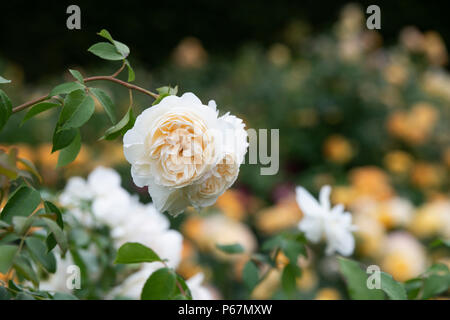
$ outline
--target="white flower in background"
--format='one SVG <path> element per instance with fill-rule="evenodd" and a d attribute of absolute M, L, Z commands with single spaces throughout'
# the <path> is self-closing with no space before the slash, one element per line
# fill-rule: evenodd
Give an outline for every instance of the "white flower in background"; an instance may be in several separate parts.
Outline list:
<path fill-rule="evenodd" d="M 111 228 L 111 236 L 117 249 L 126 242 L 138 242 L 152 249 L 163 259 L 167 259 L 167 265 L 172 268 L 176 268 L 181 261 L 183 236 L 178 231 L 170 229 L 170 223 L 166 216 L 157 211 L 153 204 L 143 204 L 139 202 L 138 198 L 130 195 L 121 185 L 121 179 L 117 172 L 112 169 L 99 167 L 89 174 L 87 180 L 80 177 L 71 178 L 60 197 L 61 204 L 67 207 L 72 214 L 88 227 L 93 226 L 92 216 L 100 223 L 105 224 Z M 159 262 L 141 264 L 140 269 L 129 276 L 119 285 L 110 292 L 110 297 L 120 296 L 139 299 L 141 291 L 146 281 L 151 274 L 165 265 Z M 43 283 L 46 289 L 56 291 L 63 291 L 67 277 L 66 270 L 66 264 L 72 264 L 70 257 L 65 260 L 58 259 L 58 271 Z M 207 297 L 207 289 L 201 286 L 202 279 L 196 278 L 192 280 L 191 285 L 197 297 Z"/>
<path fill-rule="evenodd" d="M 118 225 L 112 229 L 112 237 L 114 238 L 116 247 L 119 247 L 127 242 L 138 242 L 152 249 L 163 259 L 168 259 L 167 264 L 171 267 L 177 267 L 181 259 L 182 244 L 183 238 L 178 231 L 169 229 L 169 221 L 164 215 L 156 211 L 152 204 L 142 204 L 136 201 L 133 204 L 126 213 L 126 217 L 122 224 Z"/>
<path fill-rule="evenodd" d="M 124 153 L 126 158 L 131 165 L 131 173 L 135 184 L 140 187 L 148 186 L 148 190 L 157 209 L 161 212 L 167 211 L 171 214 L 175 215 L 183 212 L 186 207 L 192 205 L 199 208 L 211 205 L 236 179 L 248 145 L 247 136 L 242 120 L 228 114 L 219 118 L 215 102 L 211 101 L 205 106 L 193 93 L 185 93 L 181 97 L 173 96 L 166 97 L 158 104 L 144 111 L 137 117 L 134 127 L 127 132 L 124 137 Z"/>
<path fill-rule="evenodd" d="M 351 255 L 354 252 L 355 242 L 352 232 L 357 229 L 352 223 L 352 217 L 350 213 L 344 211 L 343 205 L 339 204 L 331 208 L 330 200 L 331 186 L 324 186 L 320 191 L 319 198 L 319 202 L 305 189 L 301 187 L 296 187 L 296 196 L 297 202 L 304 215 L 299 224 L 299 229 L 304 232 L 307 239 L 315 244 L 324 238 L 327 243 L 326 254 L 330 255 L 337 252 L 345 256 Z"/>
<path fill-rule="evenodd" d="M 214 296 L 210 290 L 204 286 L 202 284 L 204 280 L 204 274 L 200 272 L 193 276 L 189 279 L 186 282 L 186 284 L 190 290 L 192 295 L 193 300 L 213 300 Z"/>
<path fill-rule="evenodd" d="M 67 273 L 68 267 L 74 264 L 71 256 L 70 252 L 67 252 L 64 259 L 60 256 L 59 250 L 55 250 L 56 266 L 57 266 L 55 274 L 49 274 L 49 276 L 46 280 L 40 281 L 39 285 L 39 289 L 41 290 L 55 292 L 71 293 L 73 291 L 67 287 L 67 282 L 68 278 L 70 275 L 70 273 Z"/>
<path fill-rule="evenodd" d="M 125 297 L 133 299 L 140 299 L 141 292 L 143 288 L 145 283 L 152 273 L 158 269 L 164 267 L 162 263 L 152 263 L 148 264 L 144 264 L 139 271 L 133 273 L 124 280 L 117 286 L 113 289 L 109 295 L 109 298 L 121 297 Z"/>

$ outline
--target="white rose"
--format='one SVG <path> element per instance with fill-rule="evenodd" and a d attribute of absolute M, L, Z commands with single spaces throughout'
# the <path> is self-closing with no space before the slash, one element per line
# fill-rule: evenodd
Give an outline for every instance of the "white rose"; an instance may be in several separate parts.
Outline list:
<path fill-rule="evenodd" d="M 183 239 L 181 234 L 178 231 L 169 229 L 170 226 L 169 221 L 165 216 L 157 211 L 152 204 L 141 204 L 136 200 L 128 209 L 121 224 L 116 225 L 112 230 L 112 237 L 114 238 L 116 246 L 119 247 L 127 242 L 137 242 L 151 248 L 162 258 L 168 260 L 167 264 L 172 267 L 176 267 L 179 263 L 181 259 L 182 243 Z"/>
<path fill-rule="evenodd" d="M 206 287 L 203 285 L 204 279 L 204 273 L 200 272 L 190 278 L 186 281 L 186 285 L 187 285 L 192 295 L 192 299 L 195 300 L 214 300 L 214 296 L 210 289 Z"/>
<path fill-rule="evenodd" d="M 221 133 L 220 137 L 222 147 L 218 162 L 205 177 L 203 180 L 186 188 L 186 193 L 192 205 L 197 208 L 213 205 L 218 197 L 222 194 L 234 183 L 238 176 L 240 166 L 244 160 L 244 157 L 248 147 L 247 136 L 242 119 L 227 114 L 219 118 Z"/>
<path fill-rule="evenodd" d="M 330 255 L 337 252 L 345 256 L 349 256 L 354 252 L 355 242 L 352 232 L 356 230 L 356 226 L 352 224 L 352 216 L 349 212 L 345 212 L 342 203 L 331 208 L 330 198 L 331 190 L 331 186 L 323 186 L 320 191 L 318 202 L 305 188 L 301 187 L 296 187 L 296 197 L 298 204 L 304 215 L 298 226 L 300 230 L 304 232 L 307 239 L 315 244 L 325 237 L 327 243 L 326 254 Z"/>
<path fill-rule="evenodd" d="M 131 173 L 135 184 L 141 187 L 148 186 L 148 190 L 157 209 L 162 212 L 167 210 L 171 214 L 175 215 L 182 212 L 188 205 L 193 205 L 199 208 L 211 205 L 236 179 L 239 167 L 243 160 L 247 147 L 247 135 L 241 120 L 228 114 L 218 119 L 215 102 L 211 101 L 206 107 L 193 93 L 185 93 L 182 97 L 172 96 L 166 97 L 158 104 L 146 110 L 137 117 L 134 127 L 124 135 L 124 153 L 126 158 L 131 165 Z"/>

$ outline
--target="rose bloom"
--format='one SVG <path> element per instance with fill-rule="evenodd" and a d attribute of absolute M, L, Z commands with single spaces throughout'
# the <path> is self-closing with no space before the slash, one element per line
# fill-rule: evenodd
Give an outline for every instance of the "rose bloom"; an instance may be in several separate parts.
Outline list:
<path fill-rule="evenodd" d="M 233 184 L 238 175 L 240 165 L 243 161 L 248 145 L 245 126 L 241 119 L 228 114 L 218 117 L 215 101 L 210 101 L 206 106 L 192 93 L 185 93 L 181 97 L 169 96 L 156 105 L 147 109 L 137 117 L 134 127 L 127 132 L 124 137 L 124 153 L 126 158 L 131 165 L 131 173 L 135 184 L 140 187 L 147 186 L 156 208 L 162 212 L 167 211 L 173 215 L 183 212 L 186 207 L 191 205 L 199 209 L 213 204 L 221 194 Z"/>

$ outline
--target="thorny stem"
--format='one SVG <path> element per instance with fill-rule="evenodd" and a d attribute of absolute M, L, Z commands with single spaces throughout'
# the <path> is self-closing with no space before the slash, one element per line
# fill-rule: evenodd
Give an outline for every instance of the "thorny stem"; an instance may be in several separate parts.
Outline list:
<path fill-rule="evenodd" d="M 120 68 L 115 73 L 110 76 L 96 76 L 84 78 L 84 82 L 88 82 L 102 80 L 114 82 L 123 86 L 131 90 L 135 90 L 152 97 L 156 100 L 159 96 L 159 95 L 143 88 L 116 78 L 125 67 L 125 61 Z M 34 105 L 43 101 L 48 100 L 53 98 L 56 99 L 60 99 L 57 97 L 49 97 L 49 95 L 46 95 L 32 100 L 13 108 L 12 113 L 16 113 Z"/>

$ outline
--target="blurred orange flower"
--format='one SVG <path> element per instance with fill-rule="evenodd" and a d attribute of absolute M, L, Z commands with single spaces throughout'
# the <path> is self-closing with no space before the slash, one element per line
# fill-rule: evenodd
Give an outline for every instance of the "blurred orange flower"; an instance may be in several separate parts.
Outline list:
<path fill-rule="evenodd" d="M 341 164 L 348 162 L 354 155 L 354 151 L 351 145 L 348 140 L 344 137 L 340 135 L 332 135 L 326 139 L 323 147 L 323 151 L 326 158 L 331 161 Z"/>
<path fill-rule="evenodd" d="M 390 116 L 387 123 L 388 130 L 391 134 L 412 144 L 423 144 L 429 137 L 436 122 L 438 116 L 438 112 L 434 106 L 428 103 L 422 102 L 414 105 L 409 112 L 407 112 L 402 110 L 393 112 Z"/>
<path fill-rule="evenodd" d="M 365 166 L 367 167 L 362 167 L 351 170 L 350 175 L 350 180 L 358 196 L 365 196 L 370 197 L 374 199 L 381 200 L 389 198 L 393 195 L 393 191 L 389 181 L 389 178 L 384 171 L 377 167 L 373 166 Z"/>

